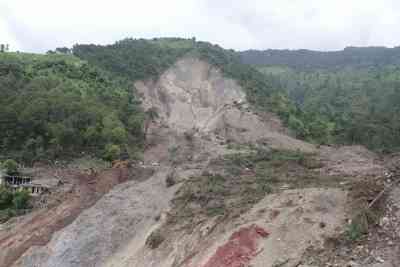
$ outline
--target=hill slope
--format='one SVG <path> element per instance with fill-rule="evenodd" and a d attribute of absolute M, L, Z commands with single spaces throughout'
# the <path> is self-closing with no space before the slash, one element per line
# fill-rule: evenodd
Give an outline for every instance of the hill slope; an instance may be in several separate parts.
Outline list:
<path fill-rule="evenodd" d="M 108 149 L 113 146 L 121 150 L 128 150 L 133 155 L 142 142 L 142 127 L 143 113 L 135 101 L 134 95 L 127 82 L 111 75 L 71 55 L 40 55 L 17 53 L 0 53 L 0 88 L 2 95 L 0 102 L 0 152 L 2 156 L 12 158 L 29 164 L 35 161 L 56 159 L 75 156 L 83 151 L 91 153 L 99 157 L 113 158 L 112 151 Z"/>
<path fill-rule="evenodd" d="M 243 89 L 252 108 L 258 110 L 272 112 L 278 115 L 284 124 L 291 130 L 292 134 L 299 138 L 314 142 L 327 143 L 331 133 L 331 127 L 325 120 L 321 120 L 315 116 L 307 116 L 287 97 L 287 93 L 282 89 L 279 81 L 273 77 L 266 76 L 251 66 L 242 63 L 239 54 L 232 50 L 227 50 L 215 45 L 204 42 L 197 42 L 193 39 L 161 38 L 163 39 L 143 40 L 126 39 L 111 45 L 106 46 L 86 45 L 78 45 L 73 48 L 74 54 L 89 62 L 110 72 L 117 76 L 121 76 L 132 81 L 145 78 L 156 78 L 172 64 L 183 55 L 195 57 L 204 60 L 221 71 L 225 77 L 234 79 Z"/>
<path fill-rule="evenodd" d="M 2 90 L 0 121 L 2 121 L 0 137 L 3 141 L 0 148 L 4 157 L 9 157 L 29 163 L 40 160 L 59 158 L 72 157 L 81 152 L 86 152 L 110 160 L 122 157 L 135 157 L 144 142 L 144 129 L 150 114 L 144 114 L 137 103 L 135 90 L 128 89 L 133 82 L 158 77 L 184 55 L 189 55 L 200 58 L 219 68 L 225 76 L 235 79 L 246 92 L 247 98 L 257 109 L 272 111 L 279 114 L 286 123 L 289 116 L 296 117 L 294 107 L 283 94 L 278 94 L 272 81 L 253 68 L 240 63 L 239 57 L 232 51 L 204 42 L 197 42 L 191 39 L 165 38 L 167 39 L 141 40 L 126 39 L 109 46 L 85 45 L 76 45 L 72 51 L 75 56 L 54 54 L 42 55 L 2 53 L 0 62 L 1 72 L 0 86 Z"/>
<path fill-rule="evenodd" d="M 347 148 L 340 149 L 328 148 L 317 149 L 312 145 L 289 137 L 274 115 L 267 113 L 256 114 L 248 108 L 243 89 L 234 81 L 223 77 L 220 70 L 213 67 L 208 63 L 192 57 L 181 60 L 162 74 L 159 79 L 138 82 L 135 87 L 142 93 L 144 108 L 156 108 L 160 117 L 151 123 L 148 134 L 148 146 L 144 154 L 144 167 L 154 169 L 155 174 L 144 180 L 132 180 L 114 188 L 93 206 L 85 211 L 72 223 L 55 234 L 45 246 L 31 246 L 13 266 L 155 266 L 159 267 L 182 266 L 228 267 L 234 264 L 251 264 L 257 267 L 271 267 L 284 262 L 296 266 L 309 246 L 322 247 L 325 238 L 338 236 L 346 230 L 346 218 L 352 212 L 345 207 L 354 200 L 349 190 L 353 184 L 369 175 L 377 179 L 386 170 L 374 155 L 363 149 Z M 339 160 L 343 155 L 347 157 L 345 161 Z"/>
<path fill-rule="evenodd" d="M 292 126 L 298 128 L 298 132 L 304 132 L 306 137 L 316 135 L 313 139 L 318 142 L 345 144 L 362 144 L 376 151 L 385 152 L 391 152 L 398 151 L 400 147 L 399 128 L 398 118 L 399 114 L 399 101 L 400 69 L 398 65 L 389 65 L 385 61 L 379 64 L 367 63 L 362 67 L 355 67 L 350 63 L 346 63 L 339 69 L 332 69 L 327 65 L 312 69 L 306 67 L 290 68 L 290 63 L 285 66 L 258 66 L 259 70 L 271 79 L 275 79 L 279 85 L 280 90 L 286 93 L 300 111 L 301 122 L 309 122 L 303 128 L 301 124 Z M 326 133 L 318 136 L 316 134 L 322 130 Z"/>
<path fill-rule="evenodd" d="M 78 45 L 73 48 L 74 55 L 48 55 L 37 59 L 32 55 L 4 55 L 15 58 L 6 62 L 3 80 L 12 79 L 13 88 L 37 101 L 49 100 L 48 105 L 34 105 L 45 109 L 26 114 L 27 121 L 39 114 L 40 127 L 27 128 L 29 137 L 34 138 L 55 123 L 71 127 L 50 134 L 70 132 L 96 142 L 99 156 L 110 148 L 116 158 L 142 147 L 144 151 L 141 160 L 117 161 L 113 168 L 104 170 L 82 169 L 70 165 L 50 167 L 59 182 L 49 195 L 43 195 L 38 200 L 39 206 L 31 213 L 14 219 L 0 226 L 0 266 L 52 266 L 217 267 L 247 266 L 264 267 L 313 265 L 322 266 L 335 265 L 339 266 L 354 265 L 350 259 L 368 267 L 379 267 L 381 256 L 389 267 L 399 266 L 398 207 L 398 159 L 394 155 L 387 166 L 382 158 L 360 146 L 319 146 L 294 138 L 296 136 L 324 143 L 335 128 L 331 121 L 314 113 L 303 110 L 299 99 L 288 100 L 291 90 L 282 91 L 283 76 L 264 75 L 252 67 L 242 64 L 236 53 L 207 43 L 174 38 L 170 39 L 138 40 L 126 39 L 110 46 Z M 8 111 L 15 101 L 30 104 L 9 90 L 3 109 Z M 100 120 L 91 120 L 79 115 L 83 107 L 99 110 L 92 115 Z M 76 113 L 53 103 L 56 99 L 63 106 L 62 98 L 78 107 Z M 80 150 L 93 151 L 83 142 L 77 147 L 71 146 L 72 155 Z M 38 78 L 47 82 L 35 87 L 30 83 Z M 289 68 L 276 73 L 284 75 L 290 72 Z M 14 61 L 18 64 L 17 72 L 13 72 Z M 15 152 L 24 150 L 15 145 Z"/>

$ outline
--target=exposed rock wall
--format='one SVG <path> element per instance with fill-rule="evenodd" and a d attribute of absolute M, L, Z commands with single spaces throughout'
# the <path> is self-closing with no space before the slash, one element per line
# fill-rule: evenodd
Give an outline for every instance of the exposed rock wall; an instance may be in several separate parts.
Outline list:
<path fill-rule="evenodd" d="M 191 131 L 200 135 L 206 135 L 210 138 L 219 137 L 224 141 L 242 143 L 261 141 L 271 147 L 284 149 L 299 150 L 310 152 L 316 150 L 312 145 L 290 137 L 282 131 L 283 127 L 276 123 L 278 119 L 272 114 L 267 114 L 263 118 L 254 113 L 246 102 L 246 96 L 241 87 L 233 80 L 224 77 L 219 70 L 196 58 L 185 58 L 177 62 L 175 66 L 166 71 L 157 81 L 137 82 L 135 86 L 143 98 L 143 104 L 146 109 L 155 108 L 161 118 L 162 123 L 179 133 Z"/>

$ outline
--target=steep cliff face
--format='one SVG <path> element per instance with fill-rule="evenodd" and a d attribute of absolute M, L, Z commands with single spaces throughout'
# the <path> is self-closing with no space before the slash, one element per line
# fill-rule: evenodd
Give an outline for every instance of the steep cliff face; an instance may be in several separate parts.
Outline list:
<path fill-rule="evenodd" d="M 149 126 L 147 141 L 149 145 L 144 154 L 144 168 L 153 169 L 154 174 L 146 179 L 129 181 L 115 187 L 95 204 L 80 214 L 76 220 L 53 235 L 50 241 L 44 245 L 32 246 L 13 266 L 62 267 L 92 266 L 173 267 L 183 266 L 192 267 L 250 266 L 261 267 L 284 266 L 298 266 L 303 253 L 311 245 L 321 247 L 326 237 L 337 235 L 346 226 L 348 194 L 347 188 L 339 186 L 343 180 L 336 180 L 338 172 L 342 177 L 361 176 L 369 172 L 380 173 L 385 170 L 376 160 L 375 155 L 353 154 L 351 149 L 346 150 L 349 162 L 360 167 L 347 172 L 345 162 L 337 162 L 329 155 L 337 155 L 340 151 L 333 148 L 316 149 L 313 145 L 290 137 L 275 116 L 271 114 L 257 114 L 247 105 L 245 93 L 235 81 L 225 78 L 219 70 L 196 58 L 183 58 L 156 80 L 138 82 L 134 85 L 142 96 L 144 109 L 154 108 L 160 117 Z M 221 156 L 249 152 L 254 146 L 268 152 L 272 149 L 290 151 L 316 156 L 322 165 L 308 166 L 300 156 L 292 165 L 279 166 L 271 165 L 271 170 L 285 171 L 282 175 L 282 182 L 276 182 L 275 191 L 266 196 L 268 189 L 259 190 L 259 177 L 255 175 L 257 168 L 253 166 L 239 166 L 238 176 L 231 176 L 230 180 L 222 178 L 221 184 L 209 185 L 198 177 L 217 179 L 211 172 L 217 173 L 230 167 L 216 164 Z M 217 201 L 223 201 L 233 215 L 204 215 L 204 202 L 211 206 Z M 202 195 L 201 188 L 205 184 L 211 195 Z M 190 216 L 179 213 L 188 210 L 195 211 Z M 245 199 L 252 199 L 255 203 L 247 203 Z M 253 192 L 260 194 L 257 198 L 252 196 Z M 217 187 L 222 193 L 218 196 Z"/>
<path fill-rule="evenodd" d="M 195 128 L 206 132 L 214 130 L 216 126 L 214 119 L 222 115 L 225 109 L 235 103 L 245 103 L 246 97 L 244 93 L 235 81 L 223 77 L 219 71 L 203 61 L 193 58 L 187 58 L 178 61 L 174 67 L 168 70 L 156 81 L 140 82 L 136 83 L 136 87 L 143 96 L 145 107 L 155 107 L 159 113 L 164 122 L 176 131 L 187 131 Z"/>

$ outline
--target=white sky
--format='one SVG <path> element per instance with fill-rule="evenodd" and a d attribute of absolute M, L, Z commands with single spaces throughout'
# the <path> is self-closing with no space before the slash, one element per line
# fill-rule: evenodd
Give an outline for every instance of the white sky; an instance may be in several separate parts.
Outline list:
<path fill-rule="evenodd" d="M 297 49 L 302 48 L 320 50 L 337 50 L 349 46 L 400 46 L 400 0 L 221 0 L 115 0 L 111 1 L 91 0 L 0 0 L 0 43 L 9 43 L 13 50 L 36 52 L 42 52 L 62 46 L 71 46 L 76 43 L 85 43 L 108 44 L 127 37 L 140 38 L 167 37 L 181 37 L 190 38 L 194 36 L 199 40 L 207 41 L 238 50 L 275 48 L 280 49 Z"/>

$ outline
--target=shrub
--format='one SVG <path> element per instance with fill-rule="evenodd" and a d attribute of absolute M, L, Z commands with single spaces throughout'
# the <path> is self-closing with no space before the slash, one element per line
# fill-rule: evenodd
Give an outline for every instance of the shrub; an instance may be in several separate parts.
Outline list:
<path fill-rule="evenodd" d="M 0 186 L 0 223 L 6 221 L 12 217 L 20 215 L 24 213 L 24 210 L 30 208 L 29 205 L 30 197 L 29 192 L 25 190 L 13 192 L 8 188 L 4 186 Z"/>
<path fill-rule="evenodd" d="M 23 191 L 18 191 L 14 193 L 13 199 L 12 202 L 15 210 L 25 209 L 29 207 L 29 203 L 30 197 L 29 192 L 25 190 L 21 190 Z"/>
<path fill-rule="evenodd" d="M 169 156 L 170 160 L 173 165 L 177 164 L 179 161 L 179 156 L 178 158 L 180 147 L 178 146 L 172 145 L 174 146 L 170 146 L 168 149 Z"/>
<path fill-rule="evenodd" d="M 4 186 L 0 186 L 0 210 L 6 209 L 12 205 L 13 197 L 13 195 L 11 191 L 7 188 Z"/>
<path fill-rule="evenodd" d="M 166 178 L 166 186 L 169 187 L 173 186 L 175 185 L 177 181 L 176 180 L 176 173 L 173 171 L 169 173 Z"/>
<path fill-rule="evenodd" d="M 365 226 L 360 223 L 356 221 L 352 221 L 348 226 L 346 232 L 346 236 L 349 241 L 356 241 L 360 239 L 363 235 L 367 233 L 367 230 Z"/>

